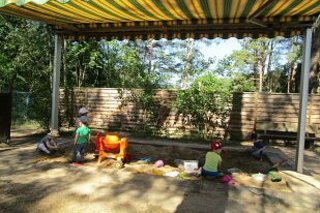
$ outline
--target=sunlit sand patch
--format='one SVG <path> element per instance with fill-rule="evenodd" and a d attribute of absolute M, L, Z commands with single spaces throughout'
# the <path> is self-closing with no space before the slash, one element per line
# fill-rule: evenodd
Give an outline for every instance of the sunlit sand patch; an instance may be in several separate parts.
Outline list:
<path fill-rule="evenodd" d="M 66 176 L 68 173 L 65 168 L 54 168 L 56 169 L 51 169 L 49 170 L 45 173 L 47 177 L 52 178 L 57 178 Z"/>
<path fill-rule="evenodd" d="M 97 173 L 97 174 L 93 176 L 89 179 L 87 179 L 84 181 L 79 182 L 72 184 L 71 189 L 70 187 L 70 192 L 73 193 L 81 195 L 85 194 L 86 195 L 94 194 L 95 193 L 101 189 L 102 189 L 115 183 L 116 183 L 115 178 L 106 174 Z"/>
<path fill-rule="evenodd" d="M 284 176 L 282 176 L 282 180 L 279 182 L 272 182 L 269 177 L 268 177 L 266 181 L 262 182 L 258 182 L 253 179 L 249 174 L 243 173 L 233 173 L 233 177 L 237 184 L 238 184 L 250 187 L 261 188 L 271 189 L 279 191 L 287 192 L 291 192 L 291 190 L 288 186 L 287 182 Z"/>

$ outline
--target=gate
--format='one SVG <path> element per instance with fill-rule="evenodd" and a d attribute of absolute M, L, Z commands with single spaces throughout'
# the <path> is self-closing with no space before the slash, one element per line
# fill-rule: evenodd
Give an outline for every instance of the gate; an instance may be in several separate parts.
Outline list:
<path fill-rule="evenodd" d="M 11 112 L 12 98 L 12 94 L 10 93 L 0 93 L 0 142 L 7 142 L 10 140 L 10 136 L 11 118 Z"/>

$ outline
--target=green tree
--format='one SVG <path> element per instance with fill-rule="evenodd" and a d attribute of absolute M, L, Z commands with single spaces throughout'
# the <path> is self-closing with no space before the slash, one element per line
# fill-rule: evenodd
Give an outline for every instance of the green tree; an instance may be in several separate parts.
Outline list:
<path fill-rule="evenodd" d="M 50 98 L 51 90 L 50 85 L 51 65 L 51 61 L 53 49 L 52 44 L 52 32 L 47 26 L 39 23 L 7 16 L 0 16 L 0 90 L 17 90 L 31 93 L 31 107 L 34 109 L 29 111 L 29 117 L 43 123 L 46 127 L 48 125 L 50 114 Z"/>
<path fill-rule="evenodd" d="M 211 74 L 207 74 L 197 79 L 188 89 L 179 91 L 176 102 L 176 106 L 179 112 L 183 114 L 186 118 L 191 118 L 186 120 L 198 129 L 199 134 L 203 136 L 205 139 L 216 136 L 226 138 L 228 135 L 215 135 L 217 129 L 221 128 L 225 130 L 228 128 L 228 118 L 230 111 L 230 104 L 232 93 L 236 91 L 239 92 L 254 88 L 250 82 L 244 81 L 243 76 L 238 76 L 233 79 L 220 78 Z"/>
<path fill-rule="evenodd" d="M 286 38 L 277 37 L 273 39 L 260 38 L 258 39 L 244 39 L 241 41 L 243 49 L 235 51 L 230 55 L 220 60 L 216 69 L 215 72 L 224 77 L 232 77 L 237 73 L 241 73 L 254 82 L 257 91 L 267 91 L 271 92 L 280 91 L 286 91 L 283 84 L 283 80 L 287 78 L 288 92 L 291 87 L 296 72 L 296 68 L 301 55 L 300 45 L 297 45 L 299 38 L 300 37 Z M 287 61 L 287 65 L 283 67 L 284 61 Z"/>

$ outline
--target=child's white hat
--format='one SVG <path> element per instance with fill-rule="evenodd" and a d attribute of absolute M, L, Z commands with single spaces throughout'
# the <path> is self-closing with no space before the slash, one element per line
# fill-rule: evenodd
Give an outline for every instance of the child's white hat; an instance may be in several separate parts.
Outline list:
<path fill-rule="evenodd" d="M 81 107 L 78 112 L 79 114 L 83 114 L 88 113 L 88 111 L 85 107 Z"/>

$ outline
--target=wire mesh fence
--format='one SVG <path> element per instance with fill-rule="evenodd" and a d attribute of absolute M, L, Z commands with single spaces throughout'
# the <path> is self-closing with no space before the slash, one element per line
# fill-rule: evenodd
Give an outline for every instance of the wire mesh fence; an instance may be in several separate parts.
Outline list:
<path fill-rule="evenodd" d="M 12 108 L 11 125 L 12 129 L 19 128 L 38 128 L 40 127 L 39 122 L 33 119 L 32 116 L 34 110 L 35 110 L 33 106 L 32 105 L 33 98 L 32 93 L 28 92 L 16 91 L 14 91 L 12 95 Z"/>

